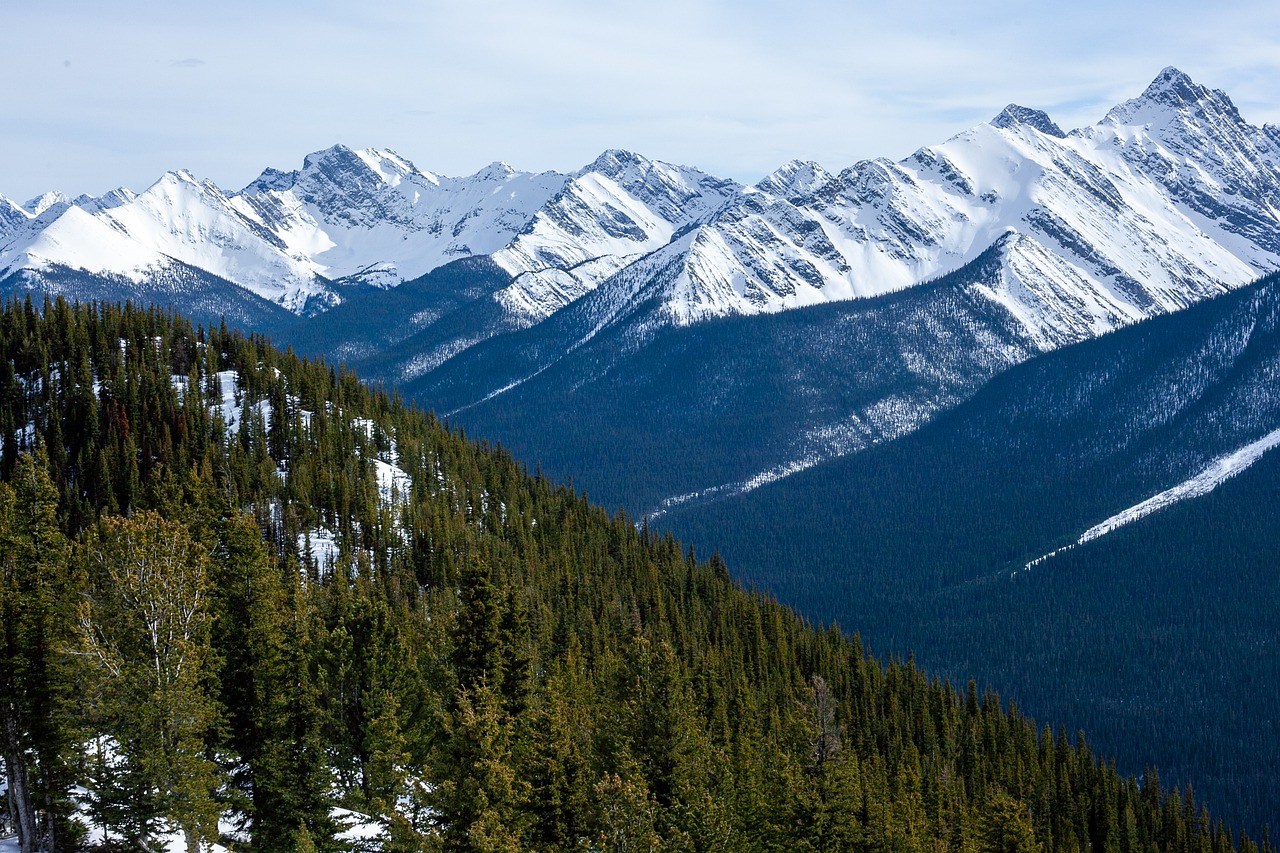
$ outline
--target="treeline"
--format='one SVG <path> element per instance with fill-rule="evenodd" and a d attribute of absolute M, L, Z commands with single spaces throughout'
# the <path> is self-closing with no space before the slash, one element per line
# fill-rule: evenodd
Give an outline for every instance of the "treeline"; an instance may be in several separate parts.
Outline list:
<path fill-rule="evenodd" d="M 176 832 L 193 851 L 216 841 L 232 849 L 272 851 L 357 849 L 474 851 L 675 850 L 1272 851 L 1213 822 L 1192 793 L 1120 776 L 1078 736 L 1043 729 L 971 683 L 962 693 L 901 661 L 879 664 L 839 629 L 814 627 L 769 599 L 740 590 L 719 558 L 704 559 L 524 470 L 500 450 L 478 445 L 341 370 L 274 350 L 264 340 L 192 325 L 157 311 L 57 303 L 9 303 L 0 317 L 0 620 L 0 707 L 9 816 L 22 850 L 151 849 Z M 363 842 L 341 832 L 348 811 L 373 817 L 379 837 Z"/>

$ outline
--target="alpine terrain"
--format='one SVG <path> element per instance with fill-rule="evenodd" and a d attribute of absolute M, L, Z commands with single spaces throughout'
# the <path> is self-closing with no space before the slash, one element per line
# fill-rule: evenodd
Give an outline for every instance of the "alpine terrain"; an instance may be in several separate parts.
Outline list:
<path fill-rule="evenodd" d="M 814 163 L 791 162 L 751 187 L 622 151 L 608 151 L 576 173 L 533 175 L 497 163 L 468 178 L 445 178 L 420 170 L 392 152 L 335 148 L 308 156 L 298 172 L 267 171 L 243 190 L 228 193 L 178 170 L 139 194 L 123 189 L 98 199 L 47 196 L 24 205 L 0 200 L 0 272 L 9 290 L 46 290 L 86 297 L 147 299 L 274 334 L 303 351 L 326 354 L 395 384 L 420 401 L 640 515 L 748 488 L 913 430 L 1016 362 L 1228 291 L 1280 266 L 1280 128 L 1248 125 L 1227 97 L 1168 67 L 1138 97 L 1115 107 L 1095 125 L 1064 133 L 1045 113 L 1012 104 L 991 121 L 900 161 L 868 160 L 833 174 Z M 619 456 L 635 465 L 600 465 Z M 686 437 L 668 441 L 674 423 Z"/>
<path fill-rule="evenodd" d="M 493 528 L 489 562 L 554 557 L 562 542 L 528 538 L 586 512 L 585 500 L 544 496 L 529 515 L 522 489 L 564 480 L 612 511 L 611 534 L 581 546 L 633 568 L 644 551 L 660 588 L 692 608 L 699 586 L 725 569 L 714 557 L 703 575 L 659 528 L 727 557 L 727 567 L 812 617 L 858 630 L 876 655 L 912 655 L 929 671 L 993 684 L 1033 713 L 1074 729 L 1083 726 L 1125 774 L 1152 769 L 1242 826 L 1280 825 L 1275 507 L 1280 442 L 1280 126 L 1252 126 L 1225 95 L 1167 67 L 1136 97 L 1067 132 L 1044 112 L 1011 103 L 995 118 L 900 160 L 867 160 L 838 171 L 798 160 L 751 185 L 610 149 L 574 173 L 525 173 L 496 162 L 467 178 L 425 172 L 392 151 L 341 147 L 306 155 L 299 170 L 269 170 L 240 190 L 225 190 L 178 169 L 140 192 L 0 202 L 0 294 L 155 305 L 191 317 L 163 378 L 184 407 L 197 385 L 234 436 L 201 446 L 197 478 L 224 493 L 274 538 L 275 560 L 340 559 L 377 583 L 443 589 L 432 620 L 413 624 L 447 650 L 449 594 L 473 552 L 421 532 L 430 525 Z M 24 329 L 53 309 L 9 308 L 7 336 L 26 355 L 13 370 L 13 396 L 43 393 L 78 370 L 71 418 L 140 347 L 111 323 L 75 314 L 34 355 Z M 637 809 L 651 797 L 689 820 L 728 821 L 685 802 L 672 759 L 612 748 L 586 789 L 574 782 L 555 803 L 600 837 L 602 814 L 583 804 L 615 803 L 590 785 L 621 785 L 645 767 L 645 788 L 608 789 Z M 409 466 L 388 429 L 423 430 L 384 397 L 358 397 L 353 373 L 297 365 L 341 364 L 539 471 L 534 481 L 434 436 L 439 449 Z M 136 507 L 164 509 L 177 486 L 130 481 L 85 494 L 83 466 L 50 459 L 66 535 Z M 704 650 L 672 641 L 709 722 L 705 742 L 739 748 L 714 728 L 743 702 L 818 702 L 812 660 L 787 688 L 726 687 L 698 667 Z M 462 703 L 468 676 L 433 671 L 447 698 L 425 711 L 392 710 L 373 694 L 360 722 L 426 726 L 435 749 L 496 713 Z M 571 618 L 547 602 L 596 580 L 558 575 L 536 594 L 508 591 L 502 613 L 541 607 L 536 659 L 563 661 L 570 679 L 571 635 L 559 626 L 605 618 L 583 605 Z M 53 449 L 92 425 L 49 417 L 49 402 L 14 408 L 4 432 L 3 473 L 39 464 L 36 431 Z M 325 458 L 368 481 L 358 497 L 337 486 L 333 475 L 294 461 L 330 407 L 352 413 Z M 127 427 L 103 453 L 164 458 L 184 430 L 212 428 L 185 415 L 182 428 L 143 447 Z M 612 638 L 585 651 L 609 677 L 630 678 Z M 657 597 L 633 606 L 632 637 L 660 644 L 667 628 L 649 630 Z M 396 766 L 350 744 L 346 780 Z M 232 344 L 237 329 L 269 338 L 324 363 L 267 354 L 264 337 Z M 92 371 L 54 354 L 90 334 Z M 555 786 L 577 771 L 541 764 L 528 784 Z M 917 726 L 921 780 L 941 749 Z M 414 520 L 398 520 L 395 498 L 431 495 Z M 683 817 L 652 829 L 670 839 L 697 835 Z M 371 781 L 343 800 L 377 812 Z M 1089 826 L 1135 826 L 1121 808 Z M 441 809 L 450 789 L 432 786 L 423 809 Z M 281 385 L 264 368 L 277 362 L 293 377 Z M 191 522 L 211 548 L 222 533 Z M 295 395 L 311 401 L 279 420 Z"/>
<path fill-rule="evenodd" d="M 1079 736 L 1040 727 L 991 692 L 955 689 L 908 664 L 870 660 L 856 638 L 815 627 L 775 602 L 735 586 L 720 559 L 705 560 L 524 470 L 507 455 L 469 442 L 347 374 L 221 329 L 202 330 L 158 310 L 12 301 L 0 313 L 0 723 L 1 849 L 23 853 L 86 851 L 549 851 L 991 850 L 1025 852 L 1091 849 L 1273 853 L 1275 847 L 1215 822 L 1191 790 L 1119 774 Z"/>

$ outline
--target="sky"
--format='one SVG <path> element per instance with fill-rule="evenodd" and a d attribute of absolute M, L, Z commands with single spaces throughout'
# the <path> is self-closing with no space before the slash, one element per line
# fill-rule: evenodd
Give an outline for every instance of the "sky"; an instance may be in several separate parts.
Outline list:
<path fill-rule="evenodd" d="M 648 0 L 642 3 L 607 0 L 359 0 L 245 0 L 141 2 L 137 0 L 14 0 L 0 4 L 0 30 L 5 60 L 0 96 L 0 193 L 21 202 L 48 190 L 97 195 L 121 185 L 141 191 L 167 170 L 184 168 L 231 191 L 243 187 L 267 167 L 297 169 L 305 154 L 336 144 L 393 149 L 423 169 L 446 175 L 467 175 L 498 159 L 526 171 L 575 171 L 607 148 L 621 148 L 751 183 L 792 159 L 815 160 L 832 171 L 878 155 L 899 159 L 993 117 L 1009 102 L 1046 110 L 1064 129 L 1096 122 L 1114 104 L 1139 94 L 1164 66 L 1176 65 L 1198 82 L 1227 92 L 1250 123 L 1280 122 L 1280 2 L 1080 0 L 1069 3 L 931 0 L 893 4 L 860 0 Z"/>

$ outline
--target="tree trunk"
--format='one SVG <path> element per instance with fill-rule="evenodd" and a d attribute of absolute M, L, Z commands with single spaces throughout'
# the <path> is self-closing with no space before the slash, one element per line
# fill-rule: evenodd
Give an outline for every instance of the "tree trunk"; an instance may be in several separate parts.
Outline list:
<path fill-rule="evenodd" d="M 14 792 L 12 786 L 8 784 L 8 761 L 6 760 L 5 778 L 6 782 L 6 799 L 8 815 L 8 820 L 6 826 L 12 828 L 16 834 L 17 828 L 17 811 Z"/>
<path fill-rule="evenodd" d="M 10 709 L 6 709 L 5 720 L 5 753 L 6 775 L 8 780 L 11 810 L 14 814 L 20 849 L 21 853 L 35 853 L 36 822 L 34 807 L 31 800 L 26 764 L 23 760 L 16 722 Z"/>
<path fill-rule="evenodd" d="M 45 797 L 46 835 L 44 839 L 43 849 L 49 853 L 56 853 L 57 848 L 55 834 L 55 811 L 52 793 L 46 790 Z"/>

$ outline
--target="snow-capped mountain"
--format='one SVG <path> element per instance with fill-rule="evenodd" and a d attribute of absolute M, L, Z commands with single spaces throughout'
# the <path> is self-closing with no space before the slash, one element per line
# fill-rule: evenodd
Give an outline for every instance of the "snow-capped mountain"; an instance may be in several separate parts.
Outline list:
<path fill-rule="evenodd" d="M 540 347 L 539 370 L 615 321 L 629 324 L 633 346 L 663 327 L 693 325 L 717 317 L 755 315 L 901 290 L 962 268 L 999 241 L 1004 258 L 998 273 L 980 284 L 986 297 L 1016 318 L 1041 351 L 1087 338 L 1223 292 L 1280 267 L 1276 128 L 1249 126 L 1224 94 L 1198 85 L 1176 69 L 1165 69 L 1140 97 L 1114 108 L 1099 124 L 1066 134 L 1042 111 L 1010 104 L 993 120 L 899 162 L 869 160 L 832 175 L 816 163 L 791 162 L 752 187 L 733 187 L 686 170 L 663 169 L 678 180 L 661 184 L 667 206 L 689 196 L 697 205 L 683 221 L 670 206 L 655 207 L 665 227 L 605 197 L 621 166 L 634 175 L 654 175 L 656 171 L 638 156 L 609 151 L 567 185 L 513 243 L 492 257 L 517 279 L 490 297 L 512 323 L 486 326 L 504 332 L 542 320 L 572 302 L 581 338 Z M 464 337 L 424 335 L 386 375 L 399 381 L 414 379 L 486 338 L 474 330 Z M 650 203 L 652 188 L 623 181 L 627 203 Z M 475 388 L 473 399 L 483 398 L 523 377 L 511 376 L 499 386 Z M 496 312 L 488 303 L 462 309 L 489 318 Z"/>
<path fill-rule="evenodd" d="M 18 227 L 25 224 L 30 218 L 28 212 L 6 197 L 0 195 L 0 240 L 2 240 L 10 233 Z"/>
<path fill-rule="evenodd" d="M 1010 104 L 997 118 L 899 162 L 867 161 L 833 176 L 815 164 L 792 163 L 738 194 L 544 321 L 417 368 L 408 346 L 399 362 L 382 357 L 383 376 L 409 384 L 408 390 L 531 458 L 557 462 L 578 481 L 637 512 L 740 491 L 903 434 L 967 397 L 997 372 L 1036 355 L 1217 296 L 1280 267 L 1275 128 L 1249 126 L 1224 94 L 1199 86 L 1174 69 L 1165 69 L 1142 95 L 1112 111 L 1095 126 L 1064 133 L 1042 112 Z M 806 315 L 815 344 L 780 343 L 774 325 L 736 325 L 734 347 L 720 350 L 714 318 L 761 318 L 894 293 L 915 293 L 895 308 L 861 308 Z M 665 485 L 599 484 L 586 465 L 621 453 L 637 465 L 659 457 L 669 462 Z M 678 423 L 698 439 L 652 452 L 663 423 Z M 748 364 L 754 384 L 774 387 L 773 395 L 758 395 L 734 374 Z M 886 353 L 870 329 L 902 350 Z M 893 326 L 903 321 L 921 324 L 911 335 Z M 678 368 L 680 381 L 649 382 Z M 941 278 L 947 286 L 922 290 L 918 285 Z M 786 373 L 792 394 L 770 372 Z M 573 446 L 563 454 L 550 447 L 557 440 Z"/>
<path fill-rule="evenodd" d="M 268 170 L 233 199 L 234 209 L 272 234 L 290 254 L 311 259 L 328 279 L 344 283 L 363 283 L 385 288 L 418 277 L 443 264 L 460 257 L 491 254 L 506 245 L 524 228 L 537 211 L 564 186 L 567 177 L 556 173 L 532 174 L 518 172 L 498 162 L 467 178 L 450 178 L 424 172 L 391 151 L 353 150 L 341 145 L 308 156 L 301 170 L 289 173 Z"/>
<path fill-rule="evenodd" d="M 916 352 L 907 366 L 920 386 L 908 396 L 817 405 L 790 433 L 763 439 L 773 448 L 706 489 L 795 468 L 799 460 L 844 453 L 900 432 L 972 392 L 995 365 L 1005 365 L 1221 294 L 1280 267 L 1280 128 L 1250 126 L 1227 98 L 1169 67 L 1141 95 L 1114 108 L 1096 124 L 1066 133 L 1043 111 L 1011 104 L 992 120 L 896 162 L 870 159 L 836 172 L 795 160 L 750 187 L 624 151 L 608 151 L 576 173 L 523 173 L 497 163 L 465 178 L 447 178 L 419 169 L 393 152 L 335 147 L 307 156 L 299 171 L 267 170 L 242 191 L 226 192 L 185 172 L 170 172 L 145 191 L 70 200 L 52 193 L 23 205 L 0 201 L 0 279 L 9 291 L 24 286 L 56 290 L 67 277 L 96 282 L 75 292 L 100 296 L 121 282 L 135 299 L 152 289 L 172 300 L 186 281 L 199 281 L 207 305 L 230 287 L 306 318 L 350 301 L 332 322 L 302 319 L 285 335 L 393 381 L 413 384 L 428 402 L 462 412 L 499 397 L 514 406 L 514 388 L 553 383 L 562 360 L 576 394 L 589 393 L 593 377 L 653 364 L 654 352 L 641 352 L 667 330 L 698 328 L 718 319 L 763 316 L 907 291 L 952 274 L 947 299 L 962 299 L 977 319 L 970 370 L 944 353 Z M 945 340 L 957 319 L 939 315 L 933 291 L 922 291 L 916 311 Z M 476 264 L 426 281 L 461 258 Z M 896 412 L 887 422 L 868 413 L 873 404 Z M 723 428 L 731 430 L 734 416 L 729 399 Z"/>
<path fill-rule="evenodd" d="M 512 243 L 495 254 L 493 259 L 516 279 L 509 287 L 495 294 L 495 299 L 513 314 L 540 321 L 591 290 L 620 269 L 667 244 L 682 229 L 708 219 L 743 189 L 734 182 L 713 177 L 697 170 L 653 161 L 628 151 L 609 150 L 572 177 L 557 196 L 544 207 Z"/>
<path fill-rule="evenodd" d="M 100 198 L 82 197 L 72 202 L 51 194 L 22 208 L 7 204 L 0 239 L 0 270 L 45 274 L 58 267 L 94 274 L 123 276 L 138 284 L 158 275 L 175 261 L 222 278 L 298 314 L 315 313 L 342 301 L 341 284 L 391 285 L 422 274 L 455 257 L 489 253 L 506 244 L 565 180 L 562 175 L 523 175 L 497 163 L 469 178 L 441 178 L 419 170 L 392 152 L 335 147 L 307 157 L 301 170 L 290 173 L 269 170 L 239 193 L 229 193 L 182 170 L 168 173 L 139 195 L 123 188 Z"/>
<path fill-rule="evenodd" d="M 682 268 L 667 288 L 658 321 L 689 325 L 711 316 L 764 313 L 823 302 L 869 296 L 911 286 L 964 266 L 1009 230 L 1022 236 L 991 296 L 1024 321 L 1033 335 L 1051 344 L 1076 340 L 1188 304 L 1280 267 L 1280 174 L 1276 168 L 1276 129 L 1248 126 L 1224 94 L 1201 87 L 1174 69 L 1166 69 L 1139 98 L 1117 107 L 1098 125 L 1065 134 L 1042 112 L 1011 104 L 995 119 L 896 163 L 881 159 L 860 163 L 832 176 L 815 164 L 791 163 L 744 192 L 702 224 L 688 248 L 680 247 Z"/>
<path fill-rule="evenodd" d="M 765 313 L 898 290 L 963 267 L 1011 229 L 1026 238 L 991 293 L 1046 343 L 1073 340 L 1177 308 L 1280 266 L 1280 129 L 1250 127 L 1223 93 L 1205 88 L 1172 67 L 1163 71 L 1141 96 L 1116 107 L 1097 125 L 1066 133 L 1041 111 L 1011 104 L 993 120 L 901 161 L 867 160 L 833 175 L 814 163 L 791 162 L 751 187 L 622 151 L 608 151 L 575 174 L 524 174 L 498 162 L 464 179 L 424 172 L 392 151 L 335 147 L 309 155 L 295 172 L 267 170 L 244 190 L 228 193 L 183 171 L 170 172 L 139 195 L 123 189 L 98 199 L 47 194 L 26 204 L 0 203 L 0 270 L 46 270 L 55 267 L 123 276 L 139 283 L 174 260 L 235 283 L 298 314 L 324 310 L 344 300 L 343 283 L 391 287 L 461 257 L 490 255 L 514 280 L 491 296 L 517 327 L 541 321 L 641 259 L 670 273 L 658 294 L 633 272 L 622 278 L 658 304 L 649 323 L 686 325 L 719 316 Z"/>

